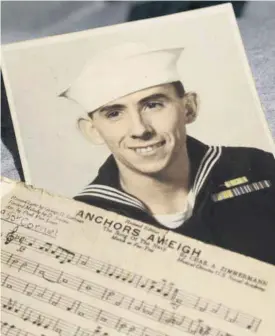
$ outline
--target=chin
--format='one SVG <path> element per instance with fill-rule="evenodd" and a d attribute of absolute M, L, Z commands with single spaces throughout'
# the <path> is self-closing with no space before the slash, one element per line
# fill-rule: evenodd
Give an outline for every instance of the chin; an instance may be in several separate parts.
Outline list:
<path fill-rule="evenodd" d="M 168 161 L 162 162 L 158 161 L 160 162 L 149 163 L 135 166 L 136 167 L 133 167 L 136 172 L 147 175 L 153 175 L 151 176 L 157 175 L 164 172 L 168 167 Z"/>

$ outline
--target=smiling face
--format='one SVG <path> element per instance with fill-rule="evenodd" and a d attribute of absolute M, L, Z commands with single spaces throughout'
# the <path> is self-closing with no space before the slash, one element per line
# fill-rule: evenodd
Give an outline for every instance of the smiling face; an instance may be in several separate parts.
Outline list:
<path fill-rule="evenodd" d="M 113 154 L 115 158 L 120 170 L 127 169 L 138 172 L 142 174 L 156 174 L 164 170 L 172 164 L 185 149 L 186 141 L 186 133 L 185 126 L 194 120 L 196 115 L 196 94 L 186 94 L 181 98 L 172 84 L 165 84 L 136 92 L 116 100 L 102 107 L 93 113 L 90 120 L 83 120 L 81 126 L 82 131 L 97 143 L 104 142 Z"/>

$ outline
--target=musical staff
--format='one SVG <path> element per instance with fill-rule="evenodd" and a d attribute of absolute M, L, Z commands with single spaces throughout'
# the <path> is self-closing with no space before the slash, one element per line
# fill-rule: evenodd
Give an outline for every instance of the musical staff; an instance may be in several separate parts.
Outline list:
<path fill-rule="evenodd" d="M 28 332 L 27 332 L 22 329 L 17 328 L 14 324 L 10 324 L 6 322 L 1 321 L 1 336 L 48 336 L 43 333 L 36 335 L 32 333 Z M 111 336 L 109 333 L 100 326 L 98 326 L 92 331 L 90 330 L 88 335 L 85 330 L 82 334 L 78 333 L 79 336 Z M 47 329 L 49 328 L 44 328 Z"/>
<path fill-rule="evenodd" d="M 56 259 L 62 264 L 68 263 L 77 267 L 82 268 L 102 276 L 110 278 L 131 286 L 145 291 L 148 293 L 159 296 L 170 301 L 172 307 L 176 309 L 177 307 L 182 306 L 199 311 L 203 313 L 209 314 L 223 320 L 256 333 L 261 323 L 261 319 L 253 316 L 244 312 L 233 309 L 224 305 L 188 292 L 178 288 L 175 285 L 164 280 L 157 281 L 116 266 L 104 262 L 79 253 L 73 252 L 59 246 L 25 235 L 17 234 L 16 238 L 9 243 L 22 246 L 26 249 L 30 249 L 34 251 Z M 51 281 L 51 275 L 47 274 L 45 280 Z"/>
<path fill-rule="evenodd" d="M 34 333 L 27 332 L 21 329 L 17 328 L 14 324 L 10 324 L 6 322 L 1 321 L 1 336 L 47 336 L 43 334 L 38 335 L 32 334 Z"/>
<path fill-rule="evenodd" d="M 98 335 L 100 327 L 93 330 L 89 329 L 85 329 L 52 315 L 46 314 L 30 306 L 23 304 L 16 300 L 3 296 L 1 298 L 2 310 L 8 314 L 21 318 L 23 321 L 31 323 L 44 329 L 56 332 L 61 336 L 91 336 Z M 89 319 L 93 321 L 97 324 L 105 326 L 120 332 L 123 334 L 134 336 L 169 336 L 163 333 L 132 322 L 126 319 L 117 316 L 108 312 L 95 307 L 90 310 L 91 314 Z M 105 333 L 106 336 L 109 335 Z"/>
<path fill-rule="evenodd" d="M 96 298 L 100 298 L 104 301 L 116 306 L 126 309 L 135 313 L 146 317 L 150 319 L 161 323 L 170 325 L 180 330 L 193 335 L 226 336 L 233 336 L 221 330 L 213 328 L 207 325 L 201 320 L 194 320 L 188 317 L 173 313 L 161 308 L 156 305 L 151 305 L 143 301 L 138 300 L 122 294 L 94 284 L 93 287 L 89 285 L 90 289 L 89 294 Z M 1 273 L 1 278 L 2 286 L 10 289 L 13 291 L 30 296 L 40 301 L 51 304 L 59 308 L 87 319 L 93 316 L 94 307 L 78 300 L 76 300 L 43 287 L 35 285 L 16 277 Z"/>

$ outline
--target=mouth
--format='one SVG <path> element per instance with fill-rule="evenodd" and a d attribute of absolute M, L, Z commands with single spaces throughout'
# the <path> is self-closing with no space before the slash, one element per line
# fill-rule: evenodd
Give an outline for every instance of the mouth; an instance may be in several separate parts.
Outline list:
<path fill-rule="evenodd" d="M 152 153 L 164 145 L 166 141 L 164 140 L 157 143 L 146 146 L 130 148 L 133 150 L 137 153 L 140 154 L 148 154 Z"/>

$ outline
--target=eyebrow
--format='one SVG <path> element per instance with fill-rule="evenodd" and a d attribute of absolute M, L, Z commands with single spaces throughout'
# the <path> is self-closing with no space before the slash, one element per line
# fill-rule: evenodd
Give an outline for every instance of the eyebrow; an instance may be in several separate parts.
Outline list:
<path fill-rule="evenodd" d="M 141 106 L 148 102 L 148 101 L 155 100 L 160 100 L 160 99 L 168 101 L 170 100 L 168 96 L 162 93 L 156 93 L 143 98 L 139 101 L 138 100 L 138 105 Z M 114 105 L 109 105 L 101 107 L 98 111 L 101 115 L 101 113 L 106 113 L 115 110 L 121 110 L 126 108 L 126 105 L 120 104 L 112 104 Z M 94 112 L 90 112 L 91 114 Z"/>
<path fill-rule="evenodd" d="M 149 101 L 156 100 L 164 100 L 168 101 L 171 99 L 168 96 L 162 93 L 156 93 L 141 99 L 138 103 L 139 105 L 143 105 Z"/>

